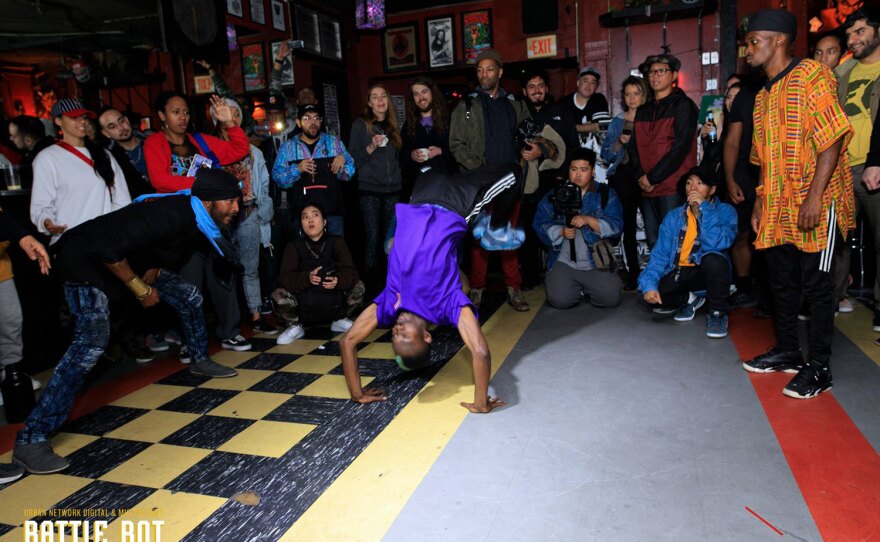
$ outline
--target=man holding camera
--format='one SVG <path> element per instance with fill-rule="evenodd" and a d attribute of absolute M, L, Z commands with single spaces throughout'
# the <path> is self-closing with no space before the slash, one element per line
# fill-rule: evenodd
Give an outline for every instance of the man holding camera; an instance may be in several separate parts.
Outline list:
<path fill-rule="evenodd" d="M 561 309 L 572 308 L 579 304 L 582 294 L 595 307 L 616 307 L 620 302 L 621 280 L 614 271 L 613 249 L 606 240 L 620 235 L 623 221 L 621 204 L 613 190 L 605 186 L 598 186 L 592 178 L 597 156 L 593 150 L 579 148 L 572 151 L 567 183 L 548 194 L 540 202 L 533 224 L 540 240 L 549 247 L 548 269 L 545 281 L 547 305 Z"/>
<path fill-rule="evenodd" d="M 284 144 L 281 148 L 272 170 L 272 179 L 281 188 L 294 188 L 290 192 L 290 204 L 292 208 L 301 208 L 306 200 L 319 204 L 326 214 L 328 233 L 340 236 L 344 235 L 343 218 L 343 198 L 342 187 L 339 181 L 348 181 L 355 172 L 354 161 L 339 138 L 322 132 L 322 115 L 314 104 L 306 104 L 299 109 L 296 124 L 303 130 L 300 134 Z"/>

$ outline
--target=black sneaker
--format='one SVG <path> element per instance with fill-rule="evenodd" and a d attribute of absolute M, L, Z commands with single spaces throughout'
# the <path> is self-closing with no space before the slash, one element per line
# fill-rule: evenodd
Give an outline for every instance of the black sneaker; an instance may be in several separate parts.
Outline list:
<path fill-rule="evenodd" d="M 261 306 L 260 313 L 263 315 L 268 315 L 272 314 L 274 309 L 273 304 L 271 297 L 268 296 L 263 299 Z"/>
<path fill-rule="evenodd" d="M 731 310 L 738 308 L 754 307 L 758 301 L 756 296 L 753 292 L 739 291 L 729 297 L 729 306 Z"/>
<path fill-rule="evenodd" d="M 783 394 L 790 397 L 800 399 L 808 399 L 813 398 L 824 392 L 832 389 L 832 377 L 830 369 L 826 364 L 808 363 L 797 374 L 784 388 Z"/>
<path fill-rule="evenodd" d="M 784 351 L 775 346 L 770 348 L 767 352 L 743 363 L 743 367 L 748 371 L 758 373 L 780 372 L 795 373 L 799 371 L 803 366 L 803 362 L 800 350 L 794 350 Z"/>
<path fill-rule="evenodd" d="M 239 351 L 246 351 L 251 350 L 252 344 L 245 338 L 239 334 L 229 339 L 225 339 L 221 341 L 222 348 L 230 350 Z"/>
<path fill-rule="evenodd" d="M 24 468 L 16 464 L 0 464 L 0 484 L 5 484 L 16 480 L 22 477 L 25 471 Z"/>
<path fill-rule="evenodd" d="M 157 357 L 156 353 L 150 348 L 148 348 L 144 339 L 140 337 L 135 337 L 133 336 L 126 339 L 123 343 L 123 350 L 126 355 L 134 359 L 138 363 L 147 363 L 153 360 Z"/>
<path fill-rule="evenodd" d="M 873 331 L 878 332 L 880 332 L 880 310 L 875 309 L 874 313 L 873 322 Z"/>
<path fill-rule="evenodd" d="M 269 335 L 274 335 L 279 333 L 279 329 L 267 322 L 263 316 L 261 315 L 259 319 L 255 321 L 252 321 L 252 328 L 255 333 L 261 333 Z"/>

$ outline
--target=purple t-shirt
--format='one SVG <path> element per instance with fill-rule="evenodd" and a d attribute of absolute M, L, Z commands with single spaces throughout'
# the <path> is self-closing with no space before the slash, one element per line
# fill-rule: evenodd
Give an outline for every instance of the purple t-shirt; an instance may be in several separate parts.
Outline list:
<path fill-rule="evenodd" d="M 461 309 L 467 305 L 473 307 L 462 289 L 457 259 L 457 246 L 467 230 L 467 224 L 463 217 L 452 211 L 428 204 L 416 205 L 396 204 L 397 226 L 392 249 L 389 257 L 386 287 L 375 300 L 379 327 L 389 327 L 394 324 L 399 311 L 407 310 L 435 324 L 457 326 Z"/>

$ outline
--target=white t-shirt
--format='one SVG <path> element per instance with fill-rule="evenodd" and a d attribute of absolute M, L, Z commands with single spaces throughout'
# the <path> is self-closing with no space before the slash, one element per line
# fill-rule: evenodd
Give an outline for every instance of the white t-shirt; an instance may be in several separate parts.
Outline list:
<path fill-rule="evenodd" d="M 109 191 L 104 180 L 85 161 L 58 145 L 52 145 L 39 153 L 33 163 L 34 184 L 31 196 L 30 211 L 31 220 L 41 232 L 48 234 L 43 222 L 48 218 L 56 225 L 66 225 L 68 230 L 82 223 L 125 206 L 131 202 L 124 175 L 116 160 L 108 153 L 114 174 L 114 188 Z M 91 158 L 89 151 L 84 147 L 74 147 L 86 157 Z M 52 236 L 50 244 L 55 243 L 61 236 L 57 234 Z"/>

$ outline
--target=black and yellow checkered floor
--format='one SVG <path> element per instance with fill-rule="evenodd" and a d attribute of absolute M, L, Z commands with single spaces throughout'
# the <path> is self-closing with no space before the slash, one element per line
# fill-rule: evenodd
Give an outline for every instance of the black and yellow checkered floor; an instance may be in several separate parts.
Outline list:
<path fill-rule="evenodd" d="M 175 360 L 164 360 L 171 368 L 163 378 L 152 381 L 147 370 L 142 387 L 88 412 L 69 421 L 52 440 L 56 452 L 68 458 L 72 466 L 62 473 L 45 476 L 28 475 L 0 490 L 0 541 L 24 539 L 24 521 L 71 519 L 110 521 L 106 540 L 120 540 L 120 520 L 161 521 L 161 540 L 247 541 L 380 539 L 467 413 L 457 402 L 473 398 L 470 357 L 454 328 L 435 328 L 432 364 L 425 370 L 405 374 L 394 364 L 388 330 L 377 330 L 359 348 L 363 384 L 386 388 L 388 402 L 362 406 L 349 401 L 340 363 L 338 335 L 318 327 L 290 345 L 277 346 L 273 338 L 256 336 L 250 352 L 219 351 L 212 356 L 217 362 L 238 369 L 236 378 L 217 379 L 195 376 Z M 537 311 L 517 314 L 498 297 L 490 297 L 480 312 L 497 369 Z M 87 391 L 93 404 L 101 405 L 98 388 Z M 536 307 L 541 301 L 536 293 L 531 300 Z M 0 460 L 9 462 L 9 451 Z"/>

